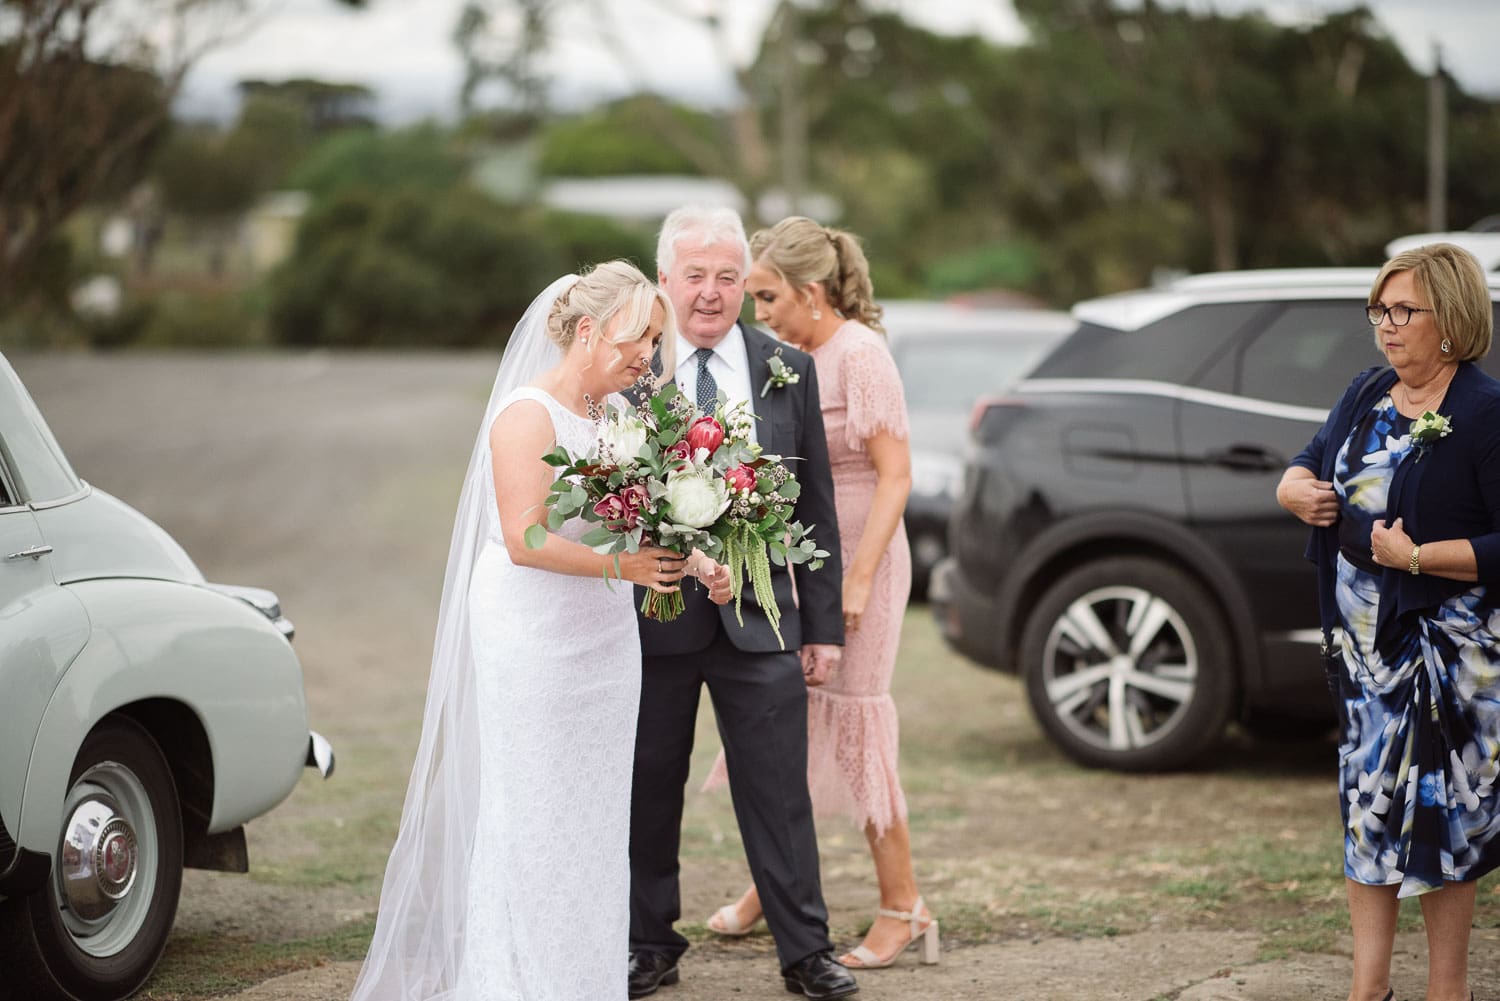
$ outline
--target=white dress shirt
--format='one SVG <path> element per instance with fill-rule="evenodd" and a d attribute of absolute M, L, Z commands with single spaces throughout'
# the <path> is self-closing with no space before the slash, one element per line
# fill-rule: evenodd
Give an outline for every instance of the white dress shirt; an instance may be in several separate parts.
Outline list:
<path fill-rule="evenodd" d="M 750 402 L 752 414 L 754 407 L 747 350 L 741 327 L 736 323 L 714 349 L 707 366 L 729 406 L 741 400 Z M 679 333 L 677 337 L 677 364 L 674 379 L 680 391 L 693 401 L 697 399 L 698 348 Z M 758 441 L 756 430 L 752 424 L 751 441 Z"/>

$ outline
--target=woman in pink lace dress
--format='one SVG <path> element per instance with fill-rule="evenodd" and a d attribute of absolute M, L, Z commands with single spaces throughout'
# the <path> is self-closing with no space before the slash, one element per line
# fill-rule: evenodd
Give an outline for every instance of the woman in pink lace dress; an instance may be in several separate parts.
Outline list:
<path fill-rule="evenodd" d="M 898 777 L 898 718 L 890 687 L 910 584 L 910 557 L 902 515 L 911 484 L 907 417 L 900 379 L 880 328 L 865 256 L 853 235 L 793 216 L 751 238 L 753 263 L 747 286 L 755 304 L 757 320 L 814 357 L 832 469 L 844 569 L 843 594 L 846 640 L 841 664 L 824 685 L 809 688 L 809 787 L 819 813 L 846 812 L 864 831 L 873 855 L 880 894 L 880 911 L 862 945 L 840 959 L 853 969 L 887 967 L 909 946 L 920 940 L 922 962 L 938 962 L 938 926 L 919 895 L 912 867 L 906 802 Z M 709 919 L 708 928 L 722 935 L 746 934 L 760 917 L 760 902 L 753 887 L 736 903 L 723 907 Z M 777 392 L 774 379 L 764 391 Z"/>

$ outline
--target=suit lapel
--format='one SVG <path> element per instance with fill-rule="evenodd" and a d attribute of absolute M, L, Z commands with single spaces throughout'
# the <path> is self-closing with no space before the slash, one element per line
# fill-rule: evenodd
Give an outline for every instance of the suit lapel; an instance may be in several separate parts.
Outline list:
<path fill-rule="evenodd" d="M 746 348 L 750 379 L 750 404 L 757 417 L 757 439 L 766 453 L 784 454 L 784 446 L 775 439 L 777 425 L 783 422 L 784 394 L 773 387 L 762 396 L 760 392 L 770 378 L 769 359 L 774 355 L 778 342 L 758 330 L 741 325 Z"/>

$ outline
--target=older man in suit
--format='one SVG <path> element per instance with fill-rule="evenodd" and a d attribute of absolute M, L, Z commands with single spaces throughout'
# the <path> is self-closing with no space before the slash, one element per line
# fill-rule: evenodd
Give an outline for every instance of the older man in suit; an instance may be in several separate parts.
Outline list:
<path fill-rule="evenodd" d="M 748 243 L 738 214 L 726 209 L 690 207 L 674 211 L 663 224 L 657 248 L 659 280 L 675 307 L 679 338 L 675 382 L 706 411 L 721 394 L 731 403 L 747 399 L 758 417 L 754 432 L 764 452 L 785 456 L 802 486 L 795 513 L 830 555 L 821 569 L 774 567 L 772 575 L 784 650 L 747 587 L 741 627 L 732 608 L 715 607 L 699 589 L 685 588 L 686 611 L 670 624 L 642 619 L 643 678 L 634 767 L 630 847 L 632 885 L 629 997 L 644 997 L 678 980 L 677 961 L 689 944 L 672 926 L 680 916 L 679 851 L 681 818 L 700 693 L 706 683 L 716 712 L 737 819 L 788 990 L 816 1000 L 850 997 L 859 990 L 851 974 L 833 959 L 821 889 L 815 830 L 806 780 L 807 718 L 805 686 L 823 683 L 842 653 L 841 576 L 833 489 L 812 358 L 738 322 L 750 263 Z M 767 389 L 771 359 L 777 352 L 799 379 Z"/>

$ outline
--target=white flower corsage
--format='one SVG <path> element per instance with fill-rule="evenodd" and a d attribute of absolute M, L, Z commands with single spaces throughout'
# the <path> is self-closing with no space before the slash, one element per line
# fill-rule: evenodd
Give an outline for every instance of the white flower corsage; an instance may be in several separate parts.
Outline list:
<path fill-rule="evenodd" d="M 1453 428 L 1451 420 L 1433 411 L 1426 411 L 1413 421 L 1410 432 L 1411 442 L 1419 451 L 1419 456 L 1438 441 L 1452 433 Z"/>
<path fill-rule="evenodd" d="M 777 348 L 774 354 L 768 361 L 770 374 L 759 395 L 764 398 L 772 387 L 779 389 L 800 382 L 800 374 L 790 368 L 781 357 L 781 349 Z"/>

